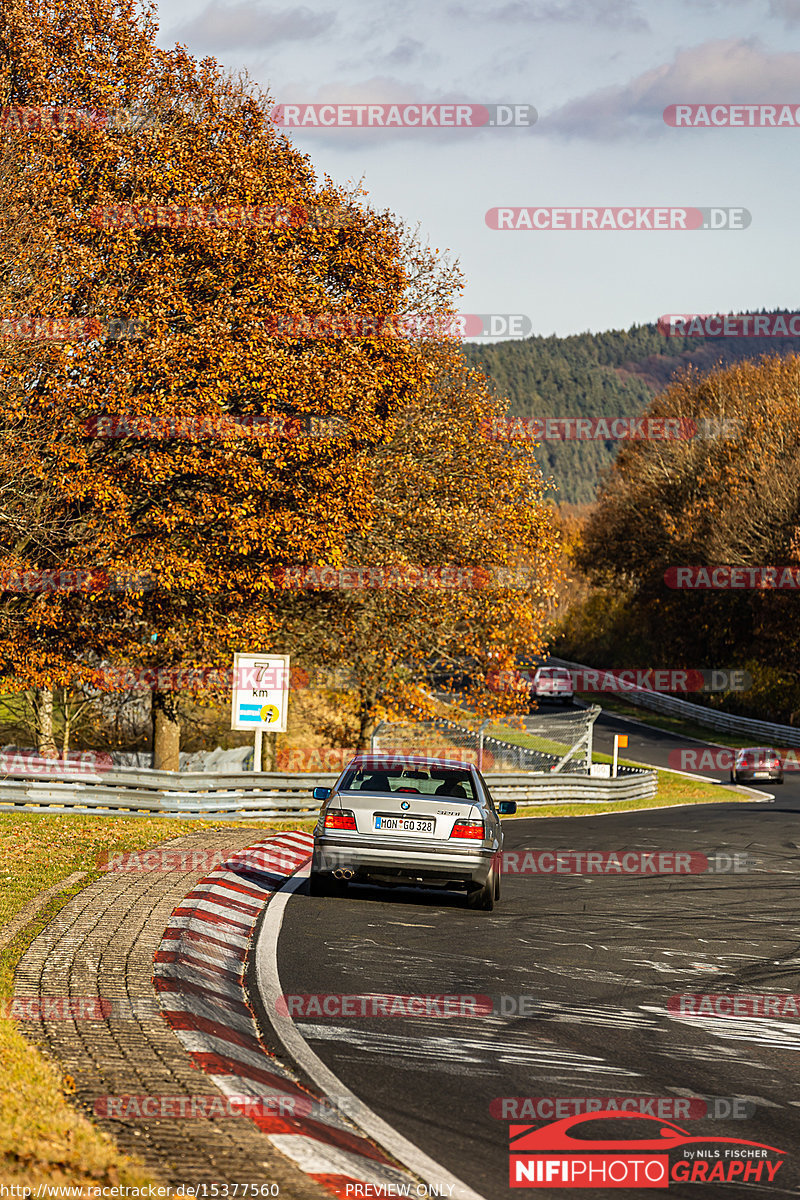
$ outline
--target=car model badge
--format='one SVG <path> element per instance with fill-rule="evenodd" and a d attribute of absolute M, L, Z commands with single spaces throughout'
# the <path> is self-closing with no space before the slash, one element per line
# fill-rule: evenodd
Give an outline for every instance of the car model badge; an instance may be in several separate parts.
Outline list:
<path fill-rule="evenodd" d="M 407 801 L 402 801 L 401 804 L 401 808 L 404 810 L 408 810 L 411 804 Z"/>

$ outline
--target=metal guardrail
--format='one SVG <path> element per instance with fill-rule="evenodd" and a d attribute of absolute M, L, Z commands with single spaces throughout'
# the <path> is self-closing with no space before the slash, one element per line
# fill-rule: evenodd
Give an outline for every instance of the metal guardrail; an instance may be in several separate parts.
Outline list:
<path fill-rule="evenodd" d="M 697 724 L 720 731 L 751 736 L 763 743 L 795 747 L 800 747 L 800 728 L 722 713 L 709 708 L 634 685 L 621 684 L 619 689 L 611 694 L 632 704 L 663 714 L 680 716 Z M 549 661 L 556 665 L 582 671 L 601 670 L 550 656 Z"/>
<path fill-rule="evenodd" d="M 49 776 L 0 780 L 0 812 L 26 812 L 85 815 L 159 817 L 184 820 L 203 819 L 247 820 L 278 816 L 316 817 L 320 805 L 311 792 L 315 786 L 331 786 L 340 773 L 301 774 L 241 773 L 218 775 L 199 773 L 188 775 L 139 769 L 120 771 L 75 781 L 59 780 Z M 523 805 L 563 803 L 603 803 L 655 796 L 656 772 L 630 768 L 616 780 L 552 774 L 545 775 L 494 773 L 485 775 L 497 799 L 514 799 Z"/>

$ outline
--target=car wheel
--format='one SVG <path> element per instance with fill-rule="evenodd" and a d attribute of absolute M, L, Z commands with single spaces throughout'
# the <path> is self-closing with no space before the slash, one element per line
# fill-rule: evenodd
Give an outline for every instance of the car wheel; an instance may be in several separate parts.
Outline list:
<path fill-rule="evenodd" d="M 497 878 L 494 870 L 490 870 L 484 885 L 467 893 L 466 905 L 469 909 L 485 911 L 493 911 Z"/>
<path fill-rule="evenodd" d="M 562 700 L 562 704 L 566 707 L 572 707 L 572 699 L 565 696 Z"/>
<path fill-rule="evenodd" d="M 494 901 L 497 902 L 500 900 L 500 877 L 499 872 L 495 872 Z"/>
<path fill-rule="evenodd" d="M 784 781 L 783 775 L 778 778 L 777 778 L 773 781 L 775 784 L 779 784 L 782 785 Z"/>

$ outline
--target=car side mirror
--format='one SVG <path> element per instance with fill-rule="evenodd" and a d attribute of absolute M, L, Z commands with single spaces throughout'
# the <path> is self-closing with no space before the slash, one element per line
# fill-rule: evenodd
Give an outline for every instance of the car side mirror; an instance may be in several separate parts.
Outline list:
<path fill-rule="evenodd" d="M 319 786 L 314 788 L 312 794 L 314 799 L 321 801 L 325 800 L 330 796 L 331 788 Z"/>
<path fill-rule="evenodd" d="M 500 816 L 509 815 L 514 815 L 517 811 L 517 805 L 515 801 L 507 800 L 498 802 L 498 811 Z"/>

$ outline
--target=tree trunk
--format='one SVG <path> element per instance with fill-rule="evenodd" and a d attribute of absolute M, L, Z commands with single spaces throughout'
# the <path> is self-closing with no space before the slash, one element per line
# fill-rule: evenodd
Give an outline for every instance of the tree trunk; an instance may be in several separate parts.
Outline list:
<path fill-rule="evenodd" d="M 180 767 L 179 753 L 180 749 L 180 723 L 170 703 L 171 697 L 167 698 L 160 693 L 153 692 L 153 766 L 155 770 L 179 771 Z"/>
<path fill-rule="evenodd" d="M 41 755 L 47 758 L 58 758 L 58 751 L 54 739 L 53 716 L 53 690 L 41 690 L 38 694 L 38 721 L 39 729 L 38 748 Z"/>
<path fill-rule="evenodd" d="M 360 697 L 359 716 L 359 727 L 357 748 L 359 752 L 371 750 L 372 736 L 376 727 L 376 722 L 374 714 L 376 699 L 375 692 L 362 692 Z"/>

